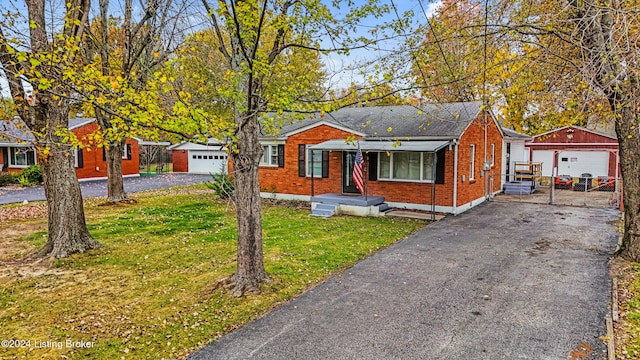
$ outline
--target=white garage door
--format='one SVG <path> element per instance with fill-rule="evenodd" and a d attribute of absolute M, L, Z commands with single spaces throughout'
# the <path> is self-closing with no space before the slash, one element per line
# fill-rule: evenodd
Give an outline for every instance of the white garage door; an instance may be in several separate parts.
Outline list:
<path fill-rule="evenodd" d="M 189 156 L 188 169 L 190 173 L 219 173 L 223 171 L 228 171 L 227 153 L 223 151 L 192 150 L 190 149 Z"/>
<path fill-rule="evenodd" d="M 554 151 L 552 150 L 533 150 L 532 153 L 532 162 L 542 162 L 542 176 L 548 177 L 552 176 L 553 163 Z"/>
<path fill-rule="evenodd" d="M 593 177 L 608 175 L 609 157 L 609 151 L 562 151 L 558 153 L 558 174 L 561 175 L 567 174 L 573 177 L 578 177 L 583 173 L 589 173 L 593 175 Z"/>

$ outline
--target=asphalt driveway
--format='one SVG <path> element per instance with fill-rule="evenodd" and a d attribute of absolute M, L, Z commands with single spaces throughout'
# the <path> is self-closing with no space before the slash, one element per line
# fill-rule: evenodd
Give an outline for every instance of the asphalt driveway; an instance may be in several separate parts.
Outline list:
<path fill-rule="evenodd" d="M 610 284 L 607 262 L 617 240 L 614 226 L 609 223 L 618 218 L 618 212 L 608 209 L 562 207 L 536 204 L 495 202 L 480 206 L 456 217 L 447 217 L 367 259 L 298 298 L 193 354 L 191 359 L 552 359 L 565 359 L 583 343 L 590 347 L 589 358 L 601 359 L 607 348 L 599 337 L 606 333 L 605 318 L 610 297 Z"/>
<path fill-rule="evenodd" d="M 125 191 L 129 193 L 150 190 L 154 190 L 178 186 L 189 185 L 211 181 L 211 175 L 178 173 L 167 173 L 156 176 L 146 177 L 130 177 L 124 178 L 124 183 Z M 26 200 L 30 202 L 45 200 L 44 190 L 42 186 L 13 189 L 0 189 L 0 205 L 14 203 L 22 202 Z M 95 197 L 107 195 L 107 180 L 93 180 L 91 181 L 81 181 L 80 184 L 83 197 Z"/>

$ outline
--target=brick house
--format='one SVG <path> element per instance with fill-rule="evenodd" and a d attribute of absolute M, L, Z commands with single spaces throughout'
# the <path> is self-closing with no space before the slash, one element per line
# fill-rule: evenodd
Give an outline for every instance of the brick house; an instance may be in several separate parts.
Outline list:
<path fill-rule="evenodd" d="M 391 106 L 346 108 L 285 125 L 277 135 L 260 137 L 264 153 L 258 172 L 262 196 L 284 199 L 309 200 L 323 194 L 336 194 L 342 196 L 356 196 L 360 195 L 352 180 L 353 165 L 357 147 L 354 140 L 358 140 L 364 156 L 365 197 L 381 197 L 390 207 L 432 211 L 457 214 L 485 201 L 487 197 L 501 190 L 503 132 L 492 113 L 484 110 L 481 102 L 467 102 L 424 106 L 419 108 L 411 106 Z"/>
<path fill-rule="evenodd" d="M 617 137 L 576 126 L 565 126 L 536 136 L 526 144 L 533 162 L 542 162 L 542 176 L 552 176 L 554 168 L 558 168 L 557 175 L 568 175 L 572 177 L 579 177 L 583 173 L 590 173 L 593 177 L 606 176 L 619 177 L 619 149 Z"/>
<path fill-rule="evenodd" d="M 37 164 L 39 160 L 33 143 L 35 139 L 34 135 L 30 133 L 25 123 L 18 118 L 11 120 L 0 121 L 0 167 L 5 171 L 16 173 L 31 165 Z M 77 177 L 82 180 L 103 179 L 107 177 L 106 159 L 104 149 L 93 146 L 87 146 L 82 149 L 73 149 L 69 152 L 74 158 Z M 139 163 L 138 142 L 133 139 L 127 139 L 123 157 L 122 169 L 124 177 L 139 176 Z M 95 119 L 87 118 L 74 118 L 69 120 L 69 130 L 73 132 L 78 139 L 83 142 L 88 142 L 87 137 L 91 134 L 95 134 L 98 130 L 98 125 Z"/>

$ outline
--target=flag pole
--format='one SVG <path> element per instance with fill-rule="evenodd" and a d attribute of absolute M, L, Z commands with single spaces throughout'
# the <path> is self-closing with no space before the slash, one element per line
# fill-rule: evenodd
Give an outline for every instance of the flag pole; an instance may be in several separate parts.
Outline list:
<path fill-rule="evenodd" d="M 365 201 L 368 201 L 368 181 L 369 163 L 370 159 L 369 158 L 369 154 L 370 153 L 366 152 L 367 160 L 365 171 L 365 174 L 363 174 L 367 176 L 363 176 L 365 192 Z"/>

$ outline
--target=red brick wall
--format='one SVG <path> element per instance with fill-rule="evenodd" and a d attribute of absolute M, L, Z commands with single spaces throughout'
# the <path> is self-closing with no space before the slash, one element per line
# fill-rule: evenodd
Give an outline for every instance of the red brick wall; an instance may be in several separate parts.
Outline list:
<path fill-rule="evenodd" d="M 285 145 L 284 168 L 265 166 L 261 166 L 259 170 L 259 178 L 261 191 L 282 193 L 298 195 L 311 195 L 311 177 L 298 177 L 298 145 L 303 144 L 308 145 L 321 143 L 328 140 L 335 139 L 345 139 L 353 134 L 325 125 L 321 125 L 306 131 L 290 136 L 287 140 Z M 315 194 L 330 193 L 342 193 L 342 182 L 341 178 L 342 170 L 342 152 L 338 151 L 333 151 L 329 153 L 329 178 L 323 178 L 315 177 L 314 182 Z"/>
<path fill-rule="evenodd" d="M 285 168 L 261 166 L 259 172 L 260 186 L 262 191 L 301 195 L 311 195 L 311 179 L 307 177 L 298 177 L 298 144 L 316 144 L 332 139 L 343 139 L 351 134 L 323 125 L 289 137 L 285 145 Z M 458 206 L 484 196 L 484 176 L 479 176 L 484 159 L 484 128 L 482 119 L 478 119 L 467 130 L 461 139 L 459 150 L 458 193 Z M 426 183 L 391 181 L 367 181 L 367 194 L 384 196 L 386 201 L 422 204 L 431 204 L 432 184 Z M 342 192 L 342 151 L 331 151 L 329 163 L 329 178 L 316 178 L 314 184 L 316 194 Z M 454 164 L 454 149 L 445 148 L 445 175 L 444 184 L 436 184 L 436 206 L 453 206 Z M 494 174 L 492 193 L 500 190 L 500 175 L 502 171 L 502 136 L 494 122 L 490 121 L 487 132 L 487 159 L 491 159 L 491 144 L 495 144 L 495 163 L 488 175 Z M 476 145 L 475 161 L 476 179 L 471 183 L 468 178 L 469 168 L 469 150 L 472 143 Z M 461 174 L 466 176 L 465 182 L 461 182 Z M 369 168 L 367 163 L 365 169 Z"/>
<path fill-rule="evenodd" d="M 83 150 L 83 168 L 76 168 L 76 174 L 79 179 L 102 177 L 107 177 L 106 161 L 103 158 L 103 149 L 95 146 L 86 146 Z M 138 142 L 128 138 L 125 143 L 131 146 L 131 160 L 123 159 L 122 164 L 123 175 L 131 175 L 139 173 L 139 155 Z M 72 130 L 72 131 L 82 143 L 89 144 L 88 135 L 94 134 L 98 131 L 98 127 L 97 123 L 93 122 Z M 21 172 L 24 168 L 12 168 L 7 170 L 14 173 Z M 0 162 L 8 166 L 8 160 L 0 159 Z M 3 156 L 0 150 L 0 158 Z"/>
<path fill-rule="evenodd" d="M 103 158 L 103 149 L 95 146 L 86 146 L 83 150 L 83 168 L 75 168 L 78 179 L 102 177 L 106 177 L 107 173 L 106 162 Z M 122 167 L 123 175 L 131 175 L 139 173 L 139 150 L 137 141 L 128 138 L 125 143 L 131 146 L 131 160 L 122 159 Z M 72 130 L 72 131 L 82 143 L 89 143 L 87 136 L 90 134 L 94 134 L 99 130 L 96 121 L 88 124 Z"/>
<path fill-rule="evenodd" d="M 173 172 L 188 172 L 188 150 L 173 150 L 172 153 Z"/>
<path fill-rule="evenodd" d="M 493 176 L 493 185 L 491 192 L 499 191 L 501 186 L 500 181 L 500 175 L 502 172 L 502 138 L 500 131 L 492 120 L 489 120 L 487 128 L 486 156 L 487 161 L 491 161 L 491 144 L 495 144 L 495 165 L 486 173 L 482 173 L 485 156 L 484 154 L 485 150 L 484 119 L 479 116 L 467 129 L 462 136 L 459 143 L 458 178 L 458 187 L 457 206 L 463 205 L 479 198 L 485 195 L 485 185 L 487 177 Z M 472 144 L 475 144 L 475 152 L 474 181 L 470 180 L 470 156 Z M 461 181 L 464 175 L 465 181 Z"/>

